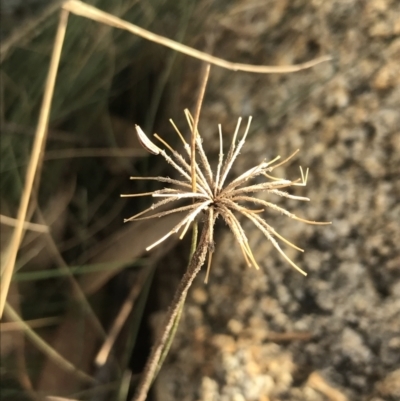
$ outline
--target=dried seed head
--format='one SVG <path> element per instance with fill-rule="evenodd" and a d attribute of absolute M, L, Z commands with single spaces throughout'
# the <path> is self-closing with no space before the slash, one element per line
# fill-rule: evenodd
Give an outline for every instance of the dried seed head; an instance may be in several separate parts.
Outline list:
<path fill-rule="evenodd" d="M 306 186 L 308 176 L 308 168 L 305 174 L 300 166 L 301 178 L 294 181 L 272 176 L 271 172 L 276 168 L 288 162 L 299 150 L 277 164 L 280 155 L 268 162 L 264 161 L 240 175 L 229 183 L 224 185 L 230 171 L 244 144 L 249 131 L 252 117 L 249 117 L 247 126 L 241 140 L 236 145 L 236 140 L 242 119 L 239 118 L 229 151 L 224 161 L 221 125 L 219 131 L 220 148 L 217 168 L 215 178 L 203 148 L 201 136 L 197 133 L 195 143 L 199 162 L 194 160 L 196 191 L 192 190 L 193 186 L 191 170 L 193 152 L 174 123 L 170 120 L 182 141 L 189 159 L 188 161 L 159 136 L 155 136 L 171 153 L 172 157 L 152 142 L 144 133 L 140 127 L 135 125 L 139 140 L 146 150 L 153 154 L 160 155 L 180 173 L 181 177 L 177 179 L 172 179 L 168 177 L 130 177 L 134 179 L 148 179 L 168 183 L 179 188 L 168 188 L 148 193 L 132 195 L 137 196 L 151 195 L 156 198 L 164 198 L 143 211 L 124 221 L 130 221 L 160 217 L 173 213 L 186 212 L 185 216 L 172 230 L 146 249 L 150 250 L 181 229 L 180 240 L 184 236 L 193 220 L 197 218 L 201 212 L 205 212 L 207 216 L 208 238 L 208 249 L 209 259 L 206 277 L 207 282 L 214 246 L 213 233 L 215 221 L 220 215 L 229 227 L 239 245 L 247 265 L 259 268 L 248 242 L 246 235 L 236 215 L 244 216 L 254 224 L 274 246 L 287 262 L 302 274 L 307 275 L 285 253 L 279 245 L 278 240 L 299 251 L 304 251 L 279 234 L 266 221 L 261 214 L 267 209 L 279 212 L 292 219 L 311 224 L 332 224 L 328 222 L 317 222 L 303 219 L 275 204 L 255 197 L 254 193 L 267 192 L 280 196 L 301 201 L 310 201 L 305 197 L 292 195 L 280 190 L 294 186 Z M 164 205 L 177 201 L 182 199 L 190 199 L 192 204 L 173 208 L 167 211 L 146 215 Z M 193 129 L 193 118 L 188 110 L 184 110 L 190 129 Z M 248 182 L 259 176 L 265 177 L 267 181 L 249 185 Z M 249 205 L 256 205 L 262 207 L 255 209 Z"/>

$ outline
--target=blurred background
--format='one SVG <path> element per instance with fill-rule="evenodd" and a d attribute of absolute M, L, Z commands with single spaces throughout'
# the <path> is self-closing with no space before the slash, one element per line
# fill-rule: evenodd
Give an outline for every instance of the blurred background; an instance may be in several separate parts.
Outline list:
<path fill-rule="evenodd" d="M 305 250 L 304 255 L 286 251 L 309 275 L 305 278 L 292 269 L 250 222 L 242 222 L 262 271 L 247 269 L 230 231 L 221 220 L 216 225 L 216 251 L 208 286 L 201 272 L 190 292 L 173 346 L 148 399 L 156 401 L 183 400 L 228 401 L 342 401 L 347 400 L 394 401 L 400 398 L 400 3 L 396 0 L 311 0 L 181 1 L 163 0 L 92 0 L 86 2 L 148 30 L 231 61 L 253 64 L 280 65 L 300 63 L 329 53 L 334 60 L 294 74 L 264 75 L 229 71 L 212 66 L 199 125 L 204 147 L 215 167 L 218 157 L 217 124 L 222 124 L 226 150 L 239 117 L 254 116 L 249 137 L 232 171 L 237 175 L 265 159 L 287 156 L 300 147 L 297 158 L 279 170 L 279 176 L 292 179 L 299 177 L 299 165 L 311 168 L 308 185 L 293 192 L 311 199 L 307 204 L 266 197 L 300 216 L 314 220 L 334 222 L 331 227 L 308 226 L 272 212 L 265 217 L 278 232 Z M 144 249 L 177 223 L 174 215 L 148 222 L 122 223 L 127 218 L 153 204 L 151 198 L 120 198 L 120 194 L 146 192 L 165 187 L 154 181 L 129 181 L 130 176 L 174 176 L 175 172 L 161 157 L 149 155 L 137 142 L 133 124 L 139 124 L 147 134 L 156 132 L 181 151 L 179 141 L 167 119 L 172 118 L 188 139 L 189 133 L 182 109 L 194 111 L 203 63 L 123 31 L 70 14 L 57 80 L 46 146 L 29 207 L 28 221 L 37 224 L 28 228 L 21 245 L 8 299 L 11 310 L 1 320 L 1 397 L 5 400 L 33 400 L 56 397 L 80 400 L 130 400 L 161 321 L 188 262 L 190 239 L 172 238 L 148 253 Z M 58 19 L 60 1 L 1 1 L 1 251 L 4 256 L 13 230 L 35 132 Z M 54 350 L 65 359 L 55 361 Z"/>

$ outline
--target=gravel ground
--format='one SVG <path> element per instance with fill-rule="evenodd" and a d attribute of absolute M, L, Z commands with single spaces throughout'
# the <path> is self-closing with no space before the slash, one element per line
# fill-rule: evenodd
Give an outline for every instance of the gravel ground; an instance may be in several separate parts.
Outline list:
<path fill-rule="evenodd" d="M 257 229 L 245 221 L 244 226 L 256 258 L 263 271 L 247 269 L 232 235 L 221 221 L 216 226 L 216 249 L 209 285 L 203 284 L 204 273 L 196 280 L 170 354 L 158 378 L 155 390 L 156 400 L 239 401 L 400 400 L 400 63 L 400 2 L 393 0 L 271 1 L 261 2 L 250 0 L 245 2 L 235 2 L 216 11 L 206 24 L 205 32 L 213 32 L 215 36 L 214 54 L 230 60 L 263 64 L 287 64 L 304 61 L 318 55 L 331 54 L 335 61 L 296 74 L 265 76 L 228 72 L 218 68 L 212 69 L 201 125 L 206 149 L 217 154 L 217 123 L 223 124 L 227 146 L 238 116 L 254 115 L 254 122 L 248 140 L 234 168 L 237 174 L 266 158 L 288 155 L 297 148 L 301 150 L 295 161 L 279 172 L 284 177 L 298 177 L 298 164 L 311 167 L 307 188 L 297 188 L 295 193 L 311 197 L 308 204 L 293 201 L 277 203 L 306 218 L 333 221 L 332 226 L 310 226 L 278 215 L 266 217 L 278 232 L 304 249 L 304 254 L 287 253 L 309 274 L 306 279 L 288 266 Z M 170 263 L 178 263 L 187 255 L 180 247 L 170 258 Z M 183 94 L 188 99 L 195 88 L 188 85 Z M 187 79 L 196 82 L 191 71 L 187 70 Z"/>

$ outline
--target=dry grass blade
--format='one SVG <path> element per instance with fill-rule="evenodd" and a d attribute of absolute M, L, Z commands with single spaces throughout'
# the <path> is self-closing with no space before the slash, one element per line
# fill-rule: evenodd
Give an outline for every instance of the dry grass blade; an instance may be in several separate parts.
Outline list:
<path fill-rule="evenodd" d="M 206 62 L 210 64 L 218 66 L 235 71 L 244 71 L 263 74 L 280 73 L 290 73 L 313 67 L 323 62 L 331 60 L 331 56 L 323 56 L 307 62 L 295 65 L 285 66 L 263 66 L 229 62 L 220 58 L 212 56 L 208 54 L 148 31 L 135 25 L 80 1 L 74 0 L 69 0 L 63 6 L 64 9 L 69 11 L 74 14 L 82 16 L 110 26 L 129 31 L 133 34 L 137 35 L 146 39 L 170 48 L 179 52 Z"/>
<path fill-rule="evenodd" d="M 10 305 L 6 304 L 5 308 L 5 312 L 8 318 L 13 321 L 17 323 L 22 327 L 26 334 L 28 338 L 56 364 L 63 369 L 75 375 L 82 380 L 87 383 L 93 384 L 96 383 L 95 379 L 80 370 L 76 369 L 74 365 L 72 364 L 51 347 L 29 327 L 15 311 Z"/>
<path fill-rule="evenodd" d="M 0 318 L 2 315 L 13 272 L 17 254 L 22 237 L 30 198 L 40 158 L 43 151 L 46 140 L 50 110 L 60 58 L 66 30 L 69 12 L 63 9 L 60 14 L 60 18 L 54 45 L 42 104 L 34 142 L 30 160 L 27 169 L 26 177 L 17 217 L 18 223 L 12 237 L 6 258 L 4 272 L 2 268 L 2 274 L 0 300 Z"/>
<path fill-rule="evenodd" d="M 45 225 L 27 222 L 23 222 L 23 229 L 28 230 L 35 231 L 40 233 L 44 233 L 49 232 L 49 227 Z M 0 215 L 0 223 L 6 225 L 10 226 L 15 227 L 18 225 L 18 220 L 4 215 Z"/>
<path fill-rule="evenodd" d="M 21 324 L 19 321 L 2 323 L 0 325 L 0 332 L 4 332 L 17 331 L 26 330 L 27 327 L 31 328 L 31 329 L 44 327 L 57 324 L 61 321 L 61 317 L 49 317 L 47 318 L 42 318 L 30 320 L 25 320 L 24 323 L 26 324 Z"/>
<path fill-rule="evenodd" d="M 144 283 L 150 273 L 150 269 L 143 269 L 139 275 L 137 280 L 132 287 L 115 320 L 106 338 L 95 359 L 96 366 L 103 366 L 106 362 L 110 352 L 114 344 L 134 305 L 134 303 L 141 290 Z"/>
<path fill-rule="evenodd" d="M 125 149 L 103 148 L 97 148 L 77 149 L 73 148 L 71 149 L 55 150 L 47 152 L 44 159 L 45 160 L 69 159 L 74 158 L 90 158 L 94 157 L 115 158 L 125 158 L 140 157 L 145 155 L 144 151 L 140 149 Z"/>

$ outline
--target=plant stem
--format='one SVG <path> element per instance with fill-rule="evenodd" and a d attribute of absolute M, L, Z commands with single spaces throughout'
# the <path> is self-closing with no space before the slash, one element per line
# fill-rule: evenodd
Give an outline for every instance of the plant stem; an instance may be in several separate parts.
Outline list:
<path fill-rule="evenodd" d="M 179 309 L 169 336 L 166 344 L 163 350 L 156 370 L 152 382 L 153 382 L 155 378 L 158 374 L 168 353 L 171 346 L 177 330 L 182 313 L 186 298 L 186 295 L 182 298 Z M 189 270 L 191 260 L 195 251 L 197 246 L 198 226 L 198 222 L 195 220 L 193 224 L 192 238 L 190 251 L 189 256 L 189 263 L 188 268 Z"/>
<path fill-rule="evenodd" d="M 191 153 L 190 157 L 191 163 L 191 169 L 192 189 L 193 193 L 197 191 L 196 186 L 196 172 L 195 168 L 196 162 L 195 164 L 196 148 L 196 139 L 201 108 L 209 75 L 210 69 L 210 64 L 206 64 L 203 68 L 202 76 L 201 85 L 197 102 L 196 107 L 193 126 L 193 130 L 191 138 Z"/>
<path fill-rule="evenodd" d="M 207 220 L 204 225 L 199 244 L 191 260 L 187 270 L 182 279 L 176 291 L 172 302 L 167 312 L 162 332 L 152 349 L 134 397 L 131 401 L 145 401 L 147 394 L 152 382 L 159 363 L 162 352 L 166 345 L 172 328 L 177 317 L 183 301 L 194 279 L 200 270 L 205 260 L 208 248 L 208 242 L 210 230 L 210 222 Z"/>

